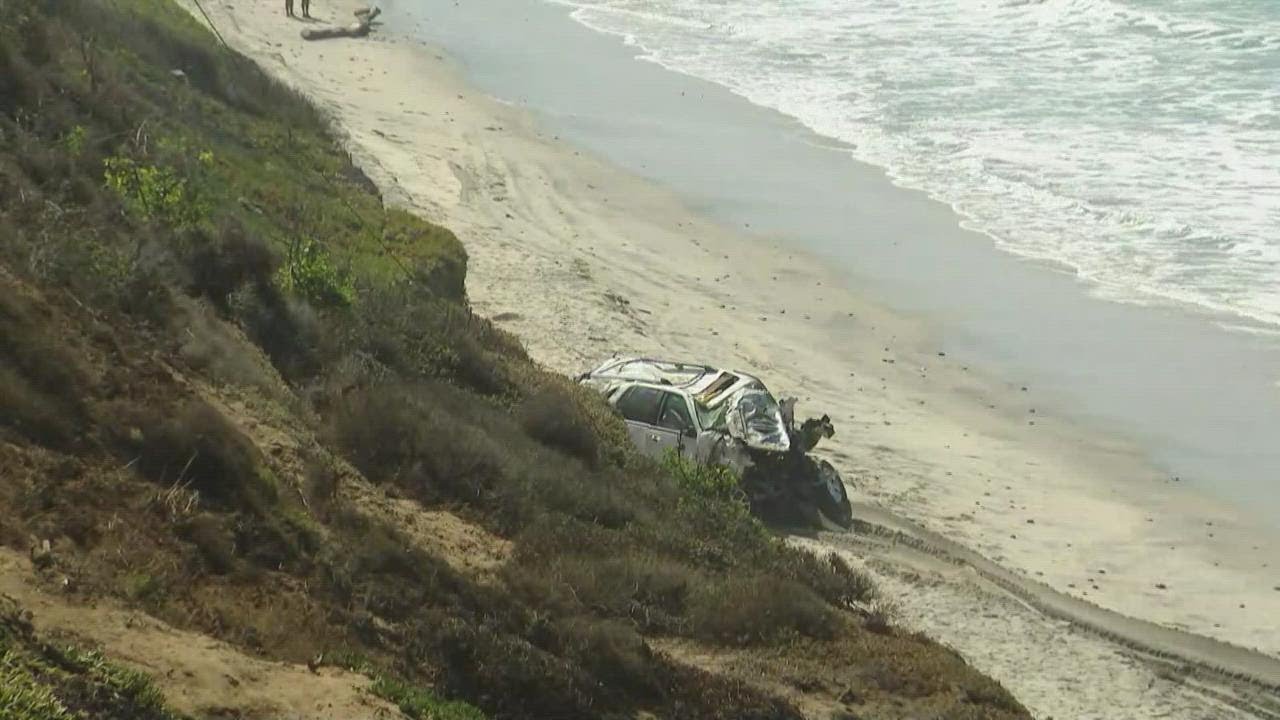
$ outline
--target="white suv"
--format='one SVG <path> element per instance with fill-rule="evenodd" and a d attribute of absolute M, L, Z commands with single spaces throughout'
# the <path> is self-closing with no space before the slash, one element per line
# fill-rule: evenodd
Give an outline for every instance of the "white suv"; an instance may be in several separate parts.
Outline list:
<path fill-rule="evenodd" d="M 847 527 L 851 521 L 851 509 L 843 482 L 838 473 L 826 460 L 816 460 L 807 454 L 821 437 L 829 437 L 835 432 L 828 418 L 806 421 L 799 429 L 794 425 L 792 400 L 779 403 L 758 378 L 741 372 L 721 370 L 705 365 L 640 358 L 615 358 L 580 376 L 579 381 L 602 392 L 624 418 L 631 438 L 643 454 L 659 458 L 670 450 L 701 463 L 725 465 L 739 473 L 752 508 L 765 517 L 790 519 L 816 508 L 828 520 Z"/>

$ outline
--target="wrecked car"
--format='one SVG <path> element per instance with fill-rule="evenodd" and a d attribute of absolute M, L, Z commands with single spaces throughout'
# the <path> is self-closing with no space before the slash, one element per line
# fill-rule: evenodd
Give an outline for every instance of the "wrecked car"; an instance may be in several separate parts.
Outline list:
<path fill-rule="evenodd" d="M 753 512 L 766 519 L 782 521 L 815 521 L 814 513 L 844 528 L 852 523 L 852 511 L 842 479 L 830 462 L 809 455 L 816 443 L 835 434 L 828 416 L 795 425 L 793 400 L 778 401 L 758 378 L 741 372 L 723 370 L 704 365 L 642 358 L 615 358 L 578 377 L 579 382 L 600 391 L 625 420 L 630 437 L 641 452 L 656 458 L 673 451 L 698 463 L 722 465 L 736 471 Z"/>

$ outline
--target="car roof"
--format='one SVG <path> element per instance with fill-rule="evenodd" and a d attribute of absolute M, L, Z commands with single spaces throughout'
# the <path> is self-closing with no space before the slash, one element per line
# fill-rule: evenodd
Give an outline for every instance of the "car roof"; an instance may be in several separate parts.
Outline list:
<path fill-rule="evenodd" d="M 688 374 L 690 379 L 681 382 L 672 382 L 669 387 L 681 387 L 688 388 L 695 393 L 712 384 L 717 378 L 727 373 L 748 381 L 753 381 L 763 384 L 756 376 L 736 370 L 728 370 L 703 364 L 639 357 L 622 357 L 606 362 L 588 374 L 592 377 L 638 383 L 647 382 L 656 386 L 668 387 L 655 381 L 635 377 L 615 372 L 624 365 L 652 366 L 657 372 L 675 375 Z"/>
<path fill-rule="evenodd" d="M 622 390 L 634 387 L 641 387 L 670 392 L 687 397 L 691 397 L 691 393 L 686 387 L 643 381 L 620 380 L 616 385 L 616 388 Z"/>

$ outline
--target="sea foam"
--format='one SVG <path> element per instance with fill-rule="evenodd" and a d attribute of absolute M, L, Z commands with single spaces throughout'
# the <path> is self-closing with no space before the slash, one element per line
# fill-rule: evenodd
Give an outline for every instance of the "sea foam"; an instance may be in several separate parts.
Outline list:
<path fill-rule="evenodd" d="M 925 191 L 959 211 L 965 226 L 986 233 L 1002 250 L 1071 267 L 1097 294 L 1123 302 L 1191 304 L 1211 311 L 1238 327 L 1280 328 L 1280 5 L 1239 0 L 1025 0 L 551 0 L 573 8 L 573 18 L 596 30 L 621 36 L 645 59 L 724 86 L 753 102 L 789 114 L 822 135 L 844 141 L 855 158 L 884 168 L 897 184 Z"/>

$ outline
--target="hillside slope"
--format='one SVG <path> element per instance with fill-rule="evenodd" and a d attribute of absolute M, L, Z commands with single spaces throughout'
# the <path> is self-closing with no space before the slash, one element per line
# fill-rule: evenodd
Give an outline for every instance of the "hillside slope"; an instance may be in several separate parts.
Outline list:
<path fill-rule="evenodd" d="M 1005 718 L 1026 716 L 1015 700 L 944 647 L 888 626 L 869 608 L 875 590 L 844 562 L 788 547 L 748 515 L 725 477 L 676 464 L 661 468 L 632 454 L 621 425 L 597 399 L 529 362 L 518 340 L 470 312 L 464 292 L 466 253 L 450 231 L 388 209 L 309 105 L 217 42 L 168 0 L 6 0 L 0 9 L 0 519 L 4 557 L 1 587 L 18 587 L 38 629 L 80 646 L 96 646 L 150 675 L 174 713 L 258 718 L 317 710 L 236 682 L 211 693 L 207 674 L 121 642 L 98 607 L 143 613 L 138 632 L 209 640 L 208 652 L 253 655 L 265 672 L 347 678 L 329 690 L 313 686 L 322 703 L 375 695 L 410 717 L 795 717 L 847 713 L 875 717 Z M 42 672 L 35 637 L 22 623 L 0 635 L 5 667 L 41 698 L 28 717 L 136 716 L 79 705 L 74 689 L 95 683 L 91 665 L 64 662 L 63 675 Z"/>

